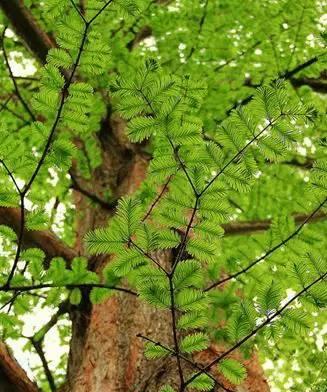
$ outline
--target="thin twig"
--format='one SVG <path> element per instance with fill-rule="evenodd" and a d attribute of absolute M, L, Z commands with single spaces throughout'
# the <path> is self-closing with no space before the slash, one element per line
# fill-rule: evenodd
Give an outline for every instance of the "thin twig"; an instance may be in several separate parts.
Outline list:
<path fill-rule="evenodd" d="M 288 70 L 288 69 L 292 62 L 294 54 L 295 54 L 296 46 L 300 33 L 302 26 L 304 18 L 304 13 L 306 8 L 305 3 L 303 3 L 302 8 L 302 10 L 300 18 L 294 40 L 293 45 L 289 59 L 287 65 L 286 69 Z"/>
<path fill-rule="evenodd" d="M 205 22 L 207 15 L 208 6 L 209 0 L 205 0 L 203 8 L 203 12 L 200 20 L 198 29 L 197 36 L 198 37 L 201 35 Z M 193 45 L 190 50 L 189 54 L 186 56 L 185 61 L 186 62 L 192 57 L 195 52 L 197 48 L 197 46 L 195 45 Z M 181 62 L 177 68 L 178 69 L 182 64 Z M 198 40 L 194 41 L 197 42 L 198 42 Z"/>
<path fill-rule="evenodd" d="M 174 349 L 175 351 L 178 370 L 180 381 L 180 391 L 182 391 L 184 386 L 184 377 L 183 370 L 181 365 L 180 356 L 179 344 L 178 341 L 177 330 L 175 304 L 175 298 L 173 280 L 173 276 L 168 276 L 169 280 L 170 302 L 170 306 L 172 321 L 172 328 L 174 344 Z"/>
<path fill-rule="evenodd" d="M 85 22 L 83 23 L 87 23 L 87 21 L 84 16 L 80 9 L 77 6 L 73 0 L 70 0 L 71 3 L 76 11 L 82 19 Z"/>
<path fill-rule="evenodd" d="M 214 70 L 215 72 L 219 71 L 232 62 L 237 60 L 247 54 L 247 53 L 261 44 L 261 41 L 257 41 L 249 47 L 243 50 L 239 53 L 232 57 L 222 64 L 218 65 Z"/>
<path fill-rule="evenodd" d="M 59 285 L 61 284 L 47 283 L 41 283 L 39 284 L 30 285 L 24 286 L 25 285 L 15 286 L 9 286 L 11 287 L 1 286 L 0 288 L 0 292 L 17 292 L 15 291 L 25 292 L 29 291 L 36 290 L 51 288 L 65 288 L 69 289 L 78 288 L 83 289 L 83 288 L 87 289 L 96 288 L 100 288 L 117 291 L 127 293 L 134 296 L 138 295 L 137 293 L 129 289 L 121 287 L 97 283 L 81 284 L 65 284 Z"/>
<path fill-rule="evenodd" d="M 173 174 L 171 174 L 168 178 L 161 191 L 157 196 L 151 205 L 144 217 L 143 217 L 141 222 L 145 222 L 146 220 L 151 214 L 153 210 L 157 204 L 161 199 L 165 193 L 173 177 Z"/>
<path fill-rule="evenodd" d="M 21 191 L 17 183 L 15 178 L 4 161 L 5 160 L 0 159 L 0 164 L 2 164 L 5 169 L 5 170 L 11 179 L 19 195 L 20 193 L 21 195 Z"/>
<path fill-rule="evenodd" d="M 40 359 L 44 370 L 45 375 L 49 385 L 51 391 L 54 392 L 57 390 L 53 376 L 46 359 L 45 354 L 42 347 L 42 341 L 35 341 L 33 337 L 29 338 L 29 339 Z"/>
<path fill-rule="evenodd" d="M 181 242 L 179 249 L 179 251 L 176 257 L 173 265 L 171 274 L 173 275 L 177 266 L 180 261 L 182 257 L 187 244 L 188 237 L 194 221 L 197 210 L 198 210 L 199 198 L 200 197 L 196 196 L 195 201 L 195 202 L 189 222 L 186 228 L 185 233 Z"/>
<path fill-rule="evenodd" d="M 295 75 L 305 69 L 309 67 L 319 61 L 319 58 L 323 56 L 324 54 L 325 53 L 318 55 L 313 57 L 305 62 L 298 65 L 291 70 L 289 71 L 287 70 L 280 74 L 275 78 L 271 82 L 275 82 L 279 79 L 289 80 Z M 251 102 L 254 96 L 254 94 L 250 94 L 241 100 L 233 104 L 230 108 L 225 111 L 226 115 L 224 118 L 215 120 L 219 123 L 223 122 L 231 113 L 234 110 L 238 107 L 244 106 Z M 259 84 L 262 85 L 262 83 Z"/>
<path fill-rule="evenodd" d="M 238 277 L 242 275 L 251 269 L 258 264 L 258 263 L 266 258 L 287 243 L 297 235 L 303 228 L 317 213 L 324 205 L 327 201 L 326 197 L 311 214 L 307 216 L 307 218 L 300 224 L 296 230 L 283 240 L 270 249 L 262 256 L 249 263 L 247 267 L 231 275 L 212 284 L 204 290 L 205 292 L 209 291 L 218 286 Z"/>
<path fill-rule="evenodd" d="M 257 134 L 249 141 L 245 144 L 245 146 L 234 155 L 219 171 L 209 182 L 200 193 L 199 196 L 200 197 L 204 194 L 211 185 L 224 173 L 226 169 L 242 155 L 248 147 L 252 145 L 267 129 L 275 124 L 283 114 L 279 114 L 275 119 L 269 121 L 269 123 Z"/>
<path fill-rule="evenodd" d="M 87 197 L 95 203 L 100 205 L 103 209 L 111 211 L 117 206 L 117 200 L 113 200 L 112 202 L 108 202 L 102 199 L 94 193 L 90 192 L 82 187 L 78 182 L 71 172 L 70 171 L 70 175 L 72 183 L 71 188 Z"/>
<path fill-rule="evenodd" d="M 0 107 L 1 112 L 2 110 L 6 110 L 18 119 L 24 122 L 25 126 L 26 125 L 31 123 L 28 121 L 26 121 L 26 119 L 18 113 L 11 109 L 7 106 L 9 102 L 11 99 L 8 99 L 4 104 L 0 103 L 1 109 Z M 10 97 L 12 98 L 12 96 Z"/>
<path fill-rule="evenodd" d="M 290 304 L 291 304 L 316 284 L 320 282 L 326 278 L 327 272 L 326 272 L 315 280 L 312 283 L 305 287 L 299 292 L 295 295 L 283 306 L 271 316 L 267 317 L 267 319 L 258 326 L 250 333 L 243 338 L 222 354 L 207 365 L 205 366 L 203 370 L 198 372 L 188 379 L 185 383 L 185 387 L 188 385 L 200 375 L 205 371 L 209 371 L 212 367 L 218 363 L 227 356 L 239 348 L 247 341 L 257 334 L 262 328 L 271 323 L 274 319 L 282 314 L 284 310 L 288 308 Z"/>
<path fill-rule="evenodd" d="M 162 270 L 167 277 L 168 273 L 167 270 L 163 267 L 161 265 L 157 260 L 148 253 L 145 251 L 139 246 L 131 239 L 130 238 L 130 243 L 143 255 L 147 258 L 151 260 L 154 264 L 158 266 L 158 268 Z"/>
<path fill-rule="evenodd" d="M 1 41 L 2 48 L 5 61 L 10 75 L 10 79 L 11 79 L 14 86 L 16 96 L 20 101 L 22 104 L 24 108 L 34 122 L 37 119 L 22 96 L 20 92 L 16 81 L 11 68 L 6 50 L 4 41 L 5 39 L 5 35 L 8 28 L 8 26 L 5 26 L 5 27 L 2 34 Z"/>
<path fill-rule="evenodd" d="M 182 169 L 186 176 L 188 181 L 190 184 L 195 195 L 198 195 L 198 193 L 188 172 L 183 161 L 181 159 L 178 152 L 178 147 L 175 146 L 169 137 L 167 137 L 168 140 L 173 150 L 175 159 Z"/>

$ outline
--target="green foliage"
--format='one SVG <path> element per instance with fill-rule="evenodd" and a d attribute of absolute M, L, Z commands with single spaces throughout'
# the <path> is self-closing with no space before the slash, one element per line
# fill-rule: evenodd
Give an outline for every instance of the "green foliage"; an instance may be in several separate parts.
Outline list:
<path fill-rule="evenodd" d="M 281 290 L 278 286 L 274 281 L 270 281 L 272 282 L 267 286 L 262 288 L 259 292 L 258 298 L 258 302 L 261 312 L 265 313 L 266 314 L 270 312 L 279 308 L 279 306 L 281 299 Z"/>
<path fill-rule="evenodd" d="M 324 384 L 317 365 L 324 358 L 314 338 L 323 332 L 325 320 L 321 311 L 327 304 L 325 248 L 327 179 L 325 102 L 323 78 L 326 58 L 323 8 L 319 1 L 195 1 L 183 0 L 172 2 L 137 0 L 90 0 L 80 3 L 67 0 L 28 0 L 23 4 L 31 9 L 39 27 L 54 36 L 57 46 L 50 49 L 42 66 L 34 61 L 35 73 L 30 78 L 13 80 L 4 63 L 0 68 L 2 87 L 0 146 L 0 248 L 1 335 L 3 340 L 21 338 L 25 316 L 41 306 L 54 312 L 65 300 L 77 312 L 105 301 L 120 290 L 120 295 L 133 295 L 157 311 L 152 323 L 169 321 L 174 343 L 166 348 L 156 343 L 145 343 L 145 355 L 150 361 L 171 356 L 174 364 L 178 352 L 186 356 L 179 358 L 183 370 L 192 353 L 205 350 L 213 341 L 224 347 L 239 347 L 243 357 L 249 357 L 255 344 L 262 361 L 274 358 L 276 372 L 270 371 L 272 384 L 285 389 L 279 373 L 292 380 L 294 390 L 310 388 L 315 376 L 314 388 L 323 390 Z M 233 358 L 218 360 L 218 371 L 233 384 L 241 384 L 246 376 L 246 368 Z M 20 37 L 13 36 L 7 32 L 4 44 L 12 64 L 17 52 L 22 65 L 31 63 L 31 53 L 26 51 Z M 202 372 L 185 387 L 205 391 L 213 390 L 214 380 Z M 41 389 L 50 390 L 42 368 L 37 367 L 35 374 Z M 54 371 L 59 385 L 64 379 L 65 358 Z M 68 344 L 70 328 L 58 326 L 61 343 Z M 36 336 L 44 344 L 48 330 L 42 326 Z M 64 250 L 65 246 L 75 244 L 79 253 Z M 60 237 L 58 256 L 52 245 Z M 160 392 L 174 392 L 174 387 L 166 386 Z M 9 21 L 1 14 L 0 23 L 5 26 Z M 85 230 L 85 250 L 80 242 Z M 289 360 L 294 361 L 295 375 Z"/>
<path fill-rule="evenodd" d="M 47 216 L 43 211 L 39 211 L 35 210 L 28 214 L 26 221 L 26 226 L 28 230 L 43 230 L 47 228 L 48 221 L 48 217 Z"/>
<path fill-rule="evenodd" d="M 208 337 L 205 334 L 201 333 L 196 333 L 198 334 L 189 335 L 182 339 L 180 345 L 181 351 L 187 353 L 191 353 L 195 351 L 201 351 L 207 348 L 209 343 Z"/>
<path fill-rule="evenodd" d="M 153 343 L 147 343 L 145 349 L 144 353 L 147 359 L 155 359 L 164 357 L 168 355 L 169 355 L 169 351 L 168 351 L 163 347 Z"/>
<path fill-rule="evenodd" d="M 201 269 L 201 265 L 195 260 L 186 260 L 177 265 L 173 279 L 174 279 L 174 284 L 176 289 L 181 289 L 192 286 L 197 287 L 201 287 L 203 283 L 203 274 Z"/>
<path fill-rule="evenodd" d="M 243 364 L 233 359 L 224 359 L 219 363 L 218 367 L 219 371 L 230 381 L 234 384 L 240 384 L 246 377 L 246 370 Z"/>
<path fill-rule="evenodd" d="M 214 384 L 214 382 L 209 376 L 205 374 L 202 374 L 198 376 L 190 383 L 190 387 L 201 391 L 209 391 L 213 388 Z"/>
<path fill-rule="evenodd" d="M 169 385 L 162 387 L 160 390 L 160 392 L 175 392 L 175 390 L 170 386 Z"/>
<path fill-rule="evenodd" d="M 82 297 L 80 289 L 76 288 L 74 288 L 71 292 L 69 298 L 71 304 L 74 305 L 79 305 L 82 299 Z"/>

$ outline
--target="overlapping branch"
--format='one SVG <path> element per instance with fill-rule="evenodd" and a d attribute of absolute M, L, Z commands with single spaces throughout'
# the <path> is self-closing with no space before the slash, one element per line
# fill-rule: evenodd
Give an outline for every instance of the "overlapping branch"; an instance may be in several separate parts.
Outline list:
<path fill-rule="evenodd" d="M 23 247 L 27 248 L 32 247 L 37 247 L 42 249 L 45 253 L 48 259 L 55 257 L 60 257 L 64 258 L 68 262 L 78 255 L 73 249 L 69 247 L 62 241 L 51 231 L 30 231 L 25 228 L 23 239 Z M 5 225 L 11 227 L 18 235 L 20 228 L 21 212 L 20 208 L 12 208 L 0 207 L 0 224 Z"/>
<path fill-rule="evenodd" d="M 76 288 L 83 289 L 101 288 L 130 294 L 137 297 L 137 293 L 131 290 L 121 287 L 109 285 L 98 283 L 92 283 L 86 284 L 88 283 L 82 284 L 84 283 L 70 284 L 40 283 L 41 284 L 27 285 L 22 285 L 20 286 L 12 285 L 9 287 L 4 286 L 0 287 L 0 292 L 21 292 L 19 293 L 27 292 L 35 290 L 55 288 L 61 288 L 63 287 L 68 289 L 72 289 Z"/>
<path fill-rule="evenodd" d="M 37 341 L 32 337 L 29 339 L 40 359 L 44 370 L 45 375 L 49 385 L 51 392 L 55 392 L 57 390 L 55 382 L 47 360 L 42 346 L 42 341 Z"/>
<path fill-rule="evenodd" d="M 242 221 L 237 221 L 222 225 L 225 233 L 224 236 L 249 235 L 262 232 L 270 229 L 272 222 L 271 218 L 264 220 Z M 291 217 L 293 217 L 294 221 L 297 225 L 301 225 L 303 222 L 308 223 L 313 223 L 325 220 L 327 219 L 327 214 L 321 211 L 311 216 L 313 214 L 295 214 Z"/>

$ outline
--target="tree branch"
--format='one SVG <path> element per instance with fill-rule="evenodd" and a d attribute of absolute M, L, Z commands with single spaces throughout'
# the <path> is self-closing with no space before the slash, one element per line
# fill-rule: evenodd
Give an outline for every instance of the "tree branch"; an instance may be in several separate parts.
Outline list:
<path fill-rule="evenodd" d="M 321 94 L 327 94 L 327 80 L 326 76 L 321 75 L 321 77 L 319 78 L 311 78 L 307 77 L 297 78 L 291 78 L 290 81 L 293 86 L 293 87 L 298 88 L 304 86 L 308 86 L 314 91 Z"/>
<path fill-rule="evenodd" d="M 301 64 L 300 64 L 294 68 L 292 70 L 283 72 L 283 73 L 273 80 L 273 82 L 277 81 L 279 79 L 290 80 L 292 77 L 300 72 L 305 69 L 319 61 L 319 56 L 315 56 L 307 61 Z M 226 111 L 226 116 L 225 118 L 218 121 L 218 123 L 220 123 L 226 119 L 231 113 L 233 110 L 240 106 L 242 106 L 246 105 L 250 102 L 251 102 L 254 96 L 254 94 L 250 94 L 250 95 L 235 103 L 228 109 Z M 259 84 L 262 85 L 262 83 Z"/>
<path fill-rule="evenodd" d="M 69 300 L 66 300 L 59 304 L 57 312 L 50 318 L 48 322 L 41 327 L 34 335 L 33 338 L 32 336 L 34 342 L 39 342 L 43 340 L 45 335 L 51 330 L 51 328 L 55 326 L 61 316 L 69 312 L 71 308 L 71 304 L 70 304 Z"/>
<path fill-rule="evenodd" d="M 272 223 L 272 219 L 265 219 L 267 220 L 247 221 L 240 221 L 232 222 L 227 224 L 223 224 L 222 226 L 225 232 L 225 236 L 242 235 L 249 235 L 260 232 L 265 231 L 269 229 Z M 294 214 L 293 218 L 296 224 L 299 225 L 306 221 L 311 214 Z M 325 220 L 327 219 L 327 214 L 323 212 L 319 212 L 312 217 L 308 223 L 312 223 Z"/>
<path fill-rule="evenodd" d="M 146 220 L 151 214 L 153 210 L 157 204 L 161 199 L 165 193 L 174 175 L 172 173 L 168 178 L 164 185 L 163 185 L 162 189 L 150 206 L 147 212 L 144 216 L 141 221 L 142 223 L 146 221 Z"/>
<path fill-rule="evenodd" d="M 280 114 L 273 119 L 270 119 L 268 124 L 250 140 L 246 143 L 244 147 L 240 150 L 229 160 L 224 165 L 218 172 L 207 184 L 198 196 L 202 196 L 213 183 L 222 175 L 229 166 L 233 163 L 244 153 L 246 149 L 252 145 L 268 128 L 273 126 L 284 114 Z"/>
<path fill-rule="evenodd" d="M 41 63 L 45 63 L 47 54 L 49 49 L 56 46 L 50 36 L 41 29 L 37 24 L 34 18 L 27 8 L 24 6 L 22 1 L 18 0 L 0 0 L 0 6 L 3 11 L 11 23 L 17 35 L 22 38 L 23 41 L 26 45 Z"/>
<path fill-rule="evenodd" d="M 39 392 L 39 390 L 35 384 L 28 377 L 25 371 L 21 367 L 16 360 L 12 355 L 7 347 L 4 343 L 0 343 L 0 368 L 1 386 L 3 391 L 18 392 Z"/>
<path fill-rule="evenodd" d="M 48 259 L 55 257 L 63 257 L 65 260 L 70 261 L 77 256 L 76 252 L 65 244 L 51 231 L 29 231 L 25 229 L 24 232 L 24 237 L 23 244 L 25 248 L 33 247 L 37 247 L 42 249 L 46 254 Z M 10 208 L 0 207 L 0 224 L 6 225 L 10 227 L 18 234 L 20 229 L 21 211 L 19 208 Z"/>
<path fill-rule="evenodd" d="M 80 185 L 75 177 L 72 172 L 73 171 L 70 171 L 70 175 L 72 183 L 71 188 L 87 197 L 88 198 L 92 201 L 100 206 L 104 209 L 109 211 L 113 211 L 116 208 L 117 204 L 117 200 L 107 201 L 106 201 L 102 199 L 94 193 L 91 192 L 86 189 L 85 189 Z"/>
<path fill-rule="evenodd" d="M 54 118 L 52 126 L 44 146 L 43 151 L 29 180 L 25 185 L 23 190 L 19 192 L 20 200 L 21 217 L 17 248 L 13 264 L 8 276 L 6 287 L 9 287 L 11 281 L 14 276 L 19 260 L 23 241 L 25 221 L 25 209 L 24 207 L 25 197 L 30 190 L 44 163 L 52 144 L 54 136 L 60 123 L 62 114 L 69 95 L 69 90 L 74 78 L 81 60 L 82 54 L 85 48 L 89 31 L 92 24 L 111 3 L 113 1 L 110 0 L 104 4 L 88 22 L 83 17 L 84 25 L 83 33 L 72 69 L 70 75 L 66 80 L 61 91 L 61 97 L 56 115 Z"/>
<path fill-rule="evenodd" d="M 53 376 L 48 364 L 45 354 L 42 347 L 42 341 L 36 341 L 33 337 L 29 339 L 40 359 L 44 370 L 45 375 L 49 385 L 51 391 L 54 392 L 57 390 Z"/>
<path fill-rule="evenodd" d="M 79 284 L 63 284 L 63 285 L 51 283 L 39 283 L 41 284 L 29 285 L 13 286 L 7 287 L 9 286 L 4 286 L 0 287 L 0 292 L 18 292 L 22 293 L 31 291 L 36 290 L 56 288 L 60 288 L 75 289 L 73 288 L 85 289 L 100 288 L 117 291 L 129 294 L 135 296 L 139 295 L 135 292 L 126 288 L 103 284 L 99 283 Z"/>
<path fill-rule="evenodd" d="M 183 388 L 184 384 L 184 376 L 183 369 L 181 365 L 181 360 L 178 340 L 177 329 L 176 317 L 175 302 L 175 297 L 173 281 L 173 277 L 169 274 L 169 280 L 170 302 L 170 307 L 172 322 L 171 320 L 173 338 L 174 344 L 174 348 L 179 376 L 180 382 L 180 390 Z"/>

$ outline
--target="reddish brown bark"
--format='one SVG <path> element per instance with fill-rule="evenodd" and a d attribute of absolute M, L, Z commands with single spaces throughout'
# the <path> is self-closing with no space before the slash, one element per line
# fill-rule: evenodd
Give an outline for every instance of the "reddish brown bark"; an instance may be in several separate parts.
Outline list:
<path fill-rule="evenodd" d="M 37 386 L 32 382 L 30 380 L 23 369 L 20 366 L 10 352 L 7 347 L 4 343 L 0 342 L 0 391 L 5 392 L 38 392 Z"/>

